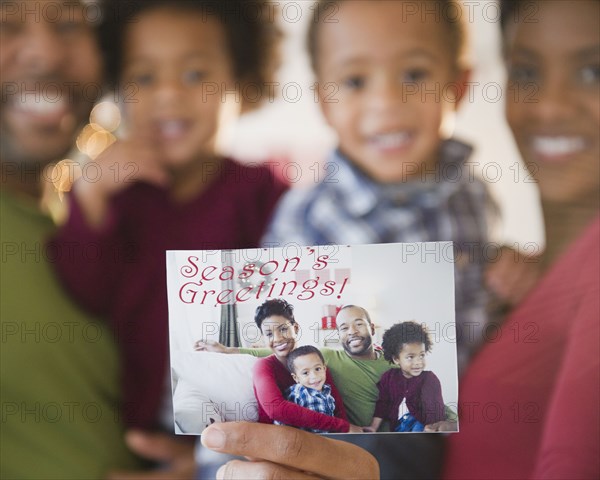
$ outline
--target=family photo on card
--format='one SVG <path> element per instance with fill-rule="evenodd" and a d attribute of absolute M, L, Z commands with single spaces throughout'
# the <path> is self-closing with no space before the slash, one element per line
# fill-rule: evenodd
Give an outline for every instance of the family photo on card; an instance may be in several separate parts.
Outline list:
<path fill-rule="evenodd" d="M 167 261 L 171 371 L 175 430 L 183 434 L 200 434 L 210 423 L 240 420 L 291 426 L 316 433 L 413 432 L 457 431 L 457 366 L 454 300 L 454 254 L 452 242 L 350 246 L 342 245 L 303 247 L 292 244 L 284 248 L 237 250 L 167 251 Z"/>

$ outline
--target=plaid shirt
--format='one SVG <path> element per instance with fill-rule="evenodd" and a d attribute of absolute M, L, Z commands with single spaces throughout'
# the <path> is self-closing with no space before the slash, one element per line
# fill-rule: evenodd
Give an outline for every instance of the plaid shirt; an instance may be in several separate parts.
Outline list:
<path fill-rule="evenodd" d="M 335 408 L 335 400 L 331 394 L 331 387 L 325 383 L 321 391 L 306 387 L 297 383 L 287 389 L 285 395 L 288 400 L 295 403 L 300 406 L 316 412 L 325 414 L 330 416 L 334 416 Z M 330 433 L 324 430 L 310 429 L 306 428 L 305 430 L 315 433 Z M 283 424 L 276 421 L 275 424 Z"/>
<path fill-rule="evenodd" d="M 329 171 L 334 173 L 309 190 L 294 189 L 288 192 L 279 203 L 271 224 L 263 240 L 264 246 L 280 246 L 290 243 L 307 245 L 453 241 L 455 248 L 455 276 L 459 369 L 464 365 L 472 352 L 481 342 L 484 327 L 487 322 L 487 306 L 490 296 L 482 289 L 485 246 L 488 241 L 488 221 L 496 215 L 496 208 L 483 182 L 475 177 L 465 163 L 472 151 L 471 147 L 454 139 L 442 142 L 437 171 L 424 173 L 420 179 L 399 184 L 380 184 L 367 177 L 337 150 L 331 155 Z"/>

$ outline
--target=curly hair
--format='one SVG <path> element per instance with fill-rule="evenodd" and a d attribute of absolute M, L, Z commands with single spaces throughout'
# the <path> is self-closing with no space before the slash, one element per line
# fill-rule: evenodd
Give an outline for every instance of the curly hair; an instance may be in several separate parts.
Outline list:
<path fill-rule="evenodd" d="M 434 13 L 439 13 L 439 16 L 447 26 L 449 34 L 449 42 L 454 62 L 458 66 L 465 67 L 467 63 L 465 59 L 468 45 L 468 30 L 465 19 L 464 6 L 460 0 L 419 0 L 423 3 L 429 2 L 434 4 L 435 8 Z M 313 8 L 313 15 L 310 23 L 307 37 L 309 54 L 312 67 L 315 73 L 317 73 L 318 46 L 318 40 L 320 25 L 326 23 L 336 23 L 335 14 L 338 10 L 341 3 L 348 0 L 318 0 Z M 450 12 L 454 11 L 454 15 Z"/>
<path fill-rule="evenodd" d="M 287 361 L 287 367 L 290 373 L 295 373 L 294 367 L 294 363 L 297 358 L 305 355 L 314 354 L 318 355 L 322 363 L 325 364 L 325 361 L 323 356 L 319 349 L 313 346 L 309 345 L 305 345 L 297 348 L 293 350 L 288 354 Z"/>
<path fill-rule="evenodd" d="M 419 344 L 423 343 L 427 352 L 431 351 L 432 343 L 430 336 L 425 326 L 413 321 L 406 321 L 394 325 L 383 334 L 382 347 L 384 351 L 384 357 L 388 362 L 393 363 L 393 357 L 397 357 L 404 344 L 418 343 Z"/>
<path fill-rule="evenodd" d="M 262 324 L 265 319 L 274 315 L 281 316 L 289 320 L 292 324 L 296 323 L 293 313 L 294 307 L 286 301 L 282 299 L 272 299 L 266 301 L 256 309 L 254 320 L 259 329 L 261 329 Z"/>
<path fill-rule="evenodd" d="M 203 19 L 214 18 L 220 22 L 224 29 L 232 62 L 235 80 L 239 82 L 242 101 L 242 111 L 248 111 L 260 105 L 259 99 L 263 100 L 273 93 L 272 83 L 275 71 L 279 63 L 279 46 L 282 34 L 275 24 L 274 10 L 276 5 L 264 0 L 104 0 L 104 20 L 100 28 L 100 38 L 105 57 L 107 79 L 112 87 L 117 87 L 122 75 L 124 38 L 129 25 L 145 12 L 156 9 L 197 13 L 201 15 Z"/>

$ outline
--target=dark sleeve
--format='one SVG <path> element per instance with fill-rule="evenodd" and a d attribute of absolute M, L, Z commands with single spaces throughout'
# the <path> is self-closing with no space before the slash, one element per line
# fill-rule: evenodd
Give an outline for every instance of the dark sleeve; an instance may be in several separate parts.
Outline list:
<path fill-rule="evenodd" d="M 349 424 L 346 420 L 313 411 L 286 400 L 277 384 L 275 375 L 267 360 L 263 359 L 256 362 L 253 372 L 253 378 L 255 393 L 257 400 L 271 421 L 278 421 L 287 425 L 303 428 L 326 431 L 334 433 L 345 433 L 349 431 Z"/>
<path fill-rule="evenodd" d="M 331 389 L 331 394 L 335 401 L 335 410 L 334 415 L 339 418 L 346 420 L 348 420 L 343 401 L 341 394 L 335 385 L 333 378 L 330 373 L 329 368 L 326 371 L 326 383 L 330 385 Z"/>
<path fill-rule="evenodd" d="M 426 425 L 445 420 L 445 408 L 442 396 L 441 385 L 437 376 L 432 372 L 427 372 L 428 374 L 421 388 L 421 409 L 423 420 Z"/>
<path fill-rule="evenodd" d="M 100 230 L 93 229 L 87 224 L 80 206 L 73 194 L 68 197 L 70 213 L 67 222 L 61 227 L 49 243 L 55 245 L 61 253 L 53 264 L 61 281 L 76 301 L 86 309 L 97 314 L 105 315 L 112 302 L 113 295 L 117 286 L 122 266 L 130 253 L 127 248 L 127 242 L 119 235 L 118 220 L 115 208 L 110 208 L 105 226 Z"/>
<path fill-rule="evenodd" d="M 288 185 L 275 175 L 272 170 L 266 166 L 253 167 L 241 166 L 243 170 L 240 177 L 248 180 L 243 184 L 244 188 L 239 189 L 239 203 L 245 214 L 240 218 L 244 225 L 245 237 L 245 243 L 250 247 L 258 247 L 274 213 L 277 203 L 281 197 L 288 189 Z"/>
<path fill-rule="evenodd" d="M 379 392 L 378 400 L 377 400 L 374 413 L 374 417 L 381 418 L 387 420 L 389 415 L 390 410 L 392 405 L 392 399 L 390 395 L 390 378 L 392 370 L 390 370 L 383 374 L 377 385 Z"/>

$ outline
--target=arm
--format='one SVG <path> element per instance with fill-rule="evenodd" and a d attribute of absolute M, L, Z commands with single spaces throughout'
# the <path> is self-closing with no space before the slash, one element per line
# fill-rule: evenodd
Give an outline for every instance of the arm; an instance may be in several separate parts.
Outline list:
<path fill-rule="evenodd" d="M 277 384 L 274 372 L 270 366 L 266 361 L 258 361 L 254 367 L 253 378 L 255 393 L 258 402 L 272 421 L 276 420 L 288 425 L 297 427 L 341 433 L 348 432 L 349 428 L 349 422 L 345 420 L 309 410 L 286 400 Z"/>
<path fill-rule="evenodd" d="M 600 349 L 598 341 L 600 334 L 600 324 L 597 319 L 600 308 L 598 292 L 592 289 L 579 307 L 573 309 L 572 329 L 564 333 L 570 337 L 563 355 L 564 360 L 558 373 L 555 387 L 550 400 L 541 441 L 541 445 L 536 458 L 532 478 L 600 478 L 600 469 L 598 454 L 600 447 L 600 437 L 597 432 L 600 421 L 600 411 L 598 407 L 600 403 Z"/>
<path fill-rule="evenodd" d="M 67 288 L 84 307 L 96 313 L 106 314 L 112 302 L 115 291 L 119 286 L 120 274 L 125 263 L 135 261 L 135 252 L 138 246 L 135 242 L 128 242 L 119 218 L 121 207 L 117 201 L 117 195 L 131 186 L 132 182 L 145 181 L 159 186 L 167 184 L 166 168 L 160 164 L 158 155 L 149 138 L 116 142 L 104 151 L 96 160 L 99 175 L 91 180 L 84 175 L 75 182 L 72 193 L 68 197 L 70 212 L 68 221 L 58 232 L 54 240 L 63 254 L 58 257 L 56 264 L 57 271 Z"/>
<path fill-rule="evenodd" d="M 365 427 L 363 427 L 363 431 L 368 432 L 377 432 L 377 431 L 380 427 L 383 420 L 381 417 L 374 417 L 370 425 Z"/>
<path fill-rule="evenodd" d="M 335 401 L 335 416 L 344 420 L 347 420 L 347 416 L 344 405 L 342 397 L 339 391 L 336 387 L 330 372 L 328 368 L 326 371 L 326 383 L 330 385 L 331 389 L 331 394 Z"/>
<path fill-rule="evenodd" d="M 228 347 L 216 341 L 199 339 L 194 343 L 193 347 L 195 351 L 204 351 L 228 354 L 246 354 L 261 358 L 269 356 L 272 352 L 270 350 L 265 348 L 261 349 L 234 347 Z"/>
<path fill-rule="evenodd" d="M 59 256 L 54 264 L 57 274 L 67 289 L 83 307 L 97 314 L 106 314 L 114 294 L 114 290 L 118 284 L 118 279 L 124 262 L 132 260 L 127 257 L 134 254 L 135 245 L 128 247 L 127 243 L 118 232 L 117 218 L 112 214 L 102 229 L 94 229 L 89 226 L 86 220 L 79 201 L 73 193 L 67 197 L 69 204 L 69 217 L 66 224 L 58 230 L 56 235 L 51 241 L 63 254 Z M 94 252 L 95 256 L 91 257 L 90 251 Z"/>
<path fill-rule="evenodd" d="M 447 419 L 446 418 L 445 411 L 445 407 L 442 396 L 441 385 L 438 377 L 433 372 L 429 372 L 429 374 L 423 383 L 421 390 L 421 410 L 423 417 L 423 423 L 427 425 Z"/>
<path fill-rule="evenodd" d="M 370 427 L 375 429 L 372 431 L 377 431 L 381 425 L 383 419 L 387 417 L 393 401 L 389 394 L 390 390 L 389 387 L 389 377 L 390 379 L 389 371 L 383 374 L 377 385 L 379 392 L 378 400 L 377 400 L 374 412 L 374 417 Z"/>

